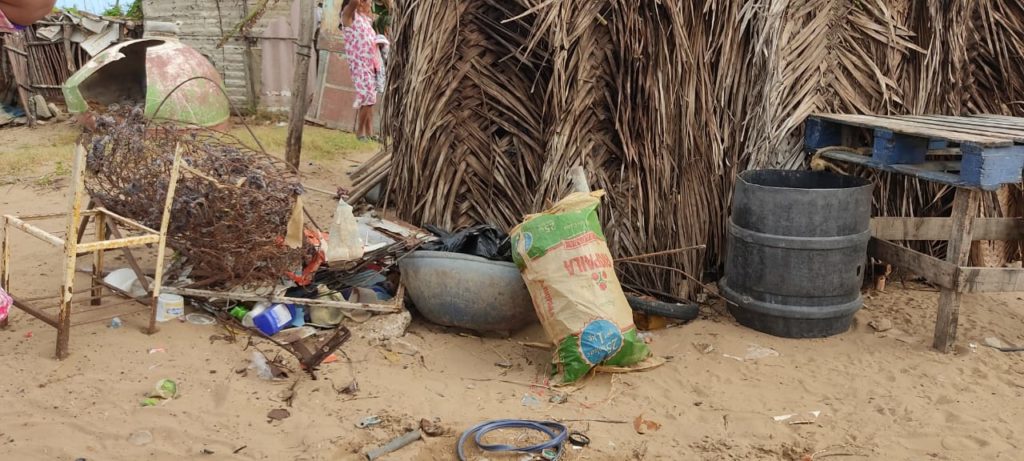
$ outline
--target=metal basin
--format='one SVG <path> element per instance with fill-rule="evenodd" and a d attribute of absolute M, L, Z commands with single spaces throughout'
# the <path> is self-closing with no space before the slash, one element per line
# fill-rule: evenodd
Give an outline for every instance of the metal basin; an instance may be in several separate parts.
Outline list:
<path fill-rule="evenodd" d="M 419 312 L 430 321 L 441 325 L 458 327 L 479 331 L 510 332 L 521 328 L 536 320 L 530 295 L 517 267 L 512 263 L 492 261 L 475 256 L 453 253 L 426 251 L 418 251 L 401 260 L 402 281 L 410 298 Z"/>

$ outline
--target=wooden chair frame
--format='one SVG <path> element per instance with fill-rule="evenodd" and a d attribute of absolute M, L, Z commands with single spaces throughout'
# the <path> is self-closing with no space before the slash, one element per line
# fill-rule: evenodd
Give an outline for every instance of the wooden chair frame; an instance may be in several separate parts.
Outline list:
<path fill-rule="evenodd" d="M 0 285 L 10 294 L 16 307 L 57 329 L 56 355 L 59 360 L 68 357 L 70 329 L 74 325 L 107 320 L 116 317 L 149 309 L 148 335 L 156 332 L 156 307 L 161 288 L 166 247 L 166 237 L 172 203 L 180 172 L 181 152 L 176 152 L 159 231 L 152 229 L 128 218 L 117 215 L 92 201 L 83 209 L 85 195 L 84 176 L 86 153 L 84 146 L 76 145 L 72 170 L 72 180 L 67 213 L 18 217 L 10 215 L 3 215 L 3 237 L 0 243 Z M 11 233 L 14 228 L 63 250 L 62 284 L 59 295 L 28 299 L 16 296 L 10 284 L 11 266 Z M 148 295 L 137 298 L 103 281 L 104 251 L 121 250 Z M 71 321 L 74 294 L 90 293 L 89 304 L 97 308 L 82 313 L 119 308 L 99 317 L 75 324 Z M 153 281 L 150 285 L 130 248 L 157 244 L 157 254 Z M 89 289 L 76 292 L 74 286 L 78 257 L 93 254 L 92 281 Z M 66 217 L 64 239 L 30 223 L 36 221 Z M 95 225 L 95 241 L 82 243 L 90 219 Z M 103 306 L 102 298 L 116 295 L 126 296 L 130 299 Z M 32 302 L 59 299 L 59 305 L 42 309 Z M 128 229 L 143 235 L 133 236 L 122 236 L 122 229 Z M 140 303 L 145 307 L 125 310 L 124 306 Z M 45 311 L 58 308 L 57 316 Z M 112 292 L 104 296 L 103 288 Z M 0 327 L 8 326 L 5 319 Z"/>

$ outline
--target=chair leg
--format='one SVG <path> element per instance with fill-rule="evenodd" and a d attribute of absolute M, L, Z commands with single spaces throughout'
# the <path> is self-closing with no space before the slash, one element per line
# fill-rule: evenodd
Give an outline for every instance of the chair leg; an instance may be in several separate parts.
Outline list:
<path fill-rule="evenodd" d="M 90 305 L 99 307 L 102 303 L 103 286 L 100 281 L 103 276 L 104 262 L 104 250 L 99 250 L 94 253 L 94 258 L 92 270 L 91 290 L 91 298 Z M 105 216 L 101 213 L 97 213 L 94 218 L 95 224 L 95 236 L 98 242 L 107 240 L 107 234 L 105 224 Z M 82 221 L 87 223 L 88 216 Z"/>

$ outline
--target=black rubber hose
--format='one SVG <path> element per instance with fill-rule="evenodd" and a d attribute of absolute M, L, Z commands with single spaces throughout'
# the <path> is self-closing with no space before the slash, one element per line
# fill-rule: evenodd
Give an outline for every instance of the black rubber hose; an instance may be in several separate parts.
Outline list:
<path fill-rule="evenodd" d="M 627 295 L 627 300 L 631 308 L 646 314 L 656 315 L 677 320 L 688 321 L 696 319 L 699 314 L 699 306 L 692 303 L 670 303 L 654 300 L 643 299 Z"/>

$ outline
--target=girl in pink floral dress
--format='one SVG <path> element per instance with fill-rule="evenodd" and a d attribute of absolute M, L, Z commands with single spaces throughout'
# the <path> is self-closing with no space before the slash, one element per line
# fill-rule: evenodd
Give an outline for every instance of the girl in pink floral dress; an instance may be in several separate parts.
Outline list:
<path fill-rule="evenodd" d="M 342 20 L 345 50 L 356 92 L 354 107 L 358 108 L 356 126 L 357 137 L 361 140 L 367 140 L 372 134 L 373 108 L 377 101 L 377 74 L 383 71 L 380 52 L 375 41 L 376 37 L 372 24 L 371 0 L 349 0 L 342 12 Z"/>

